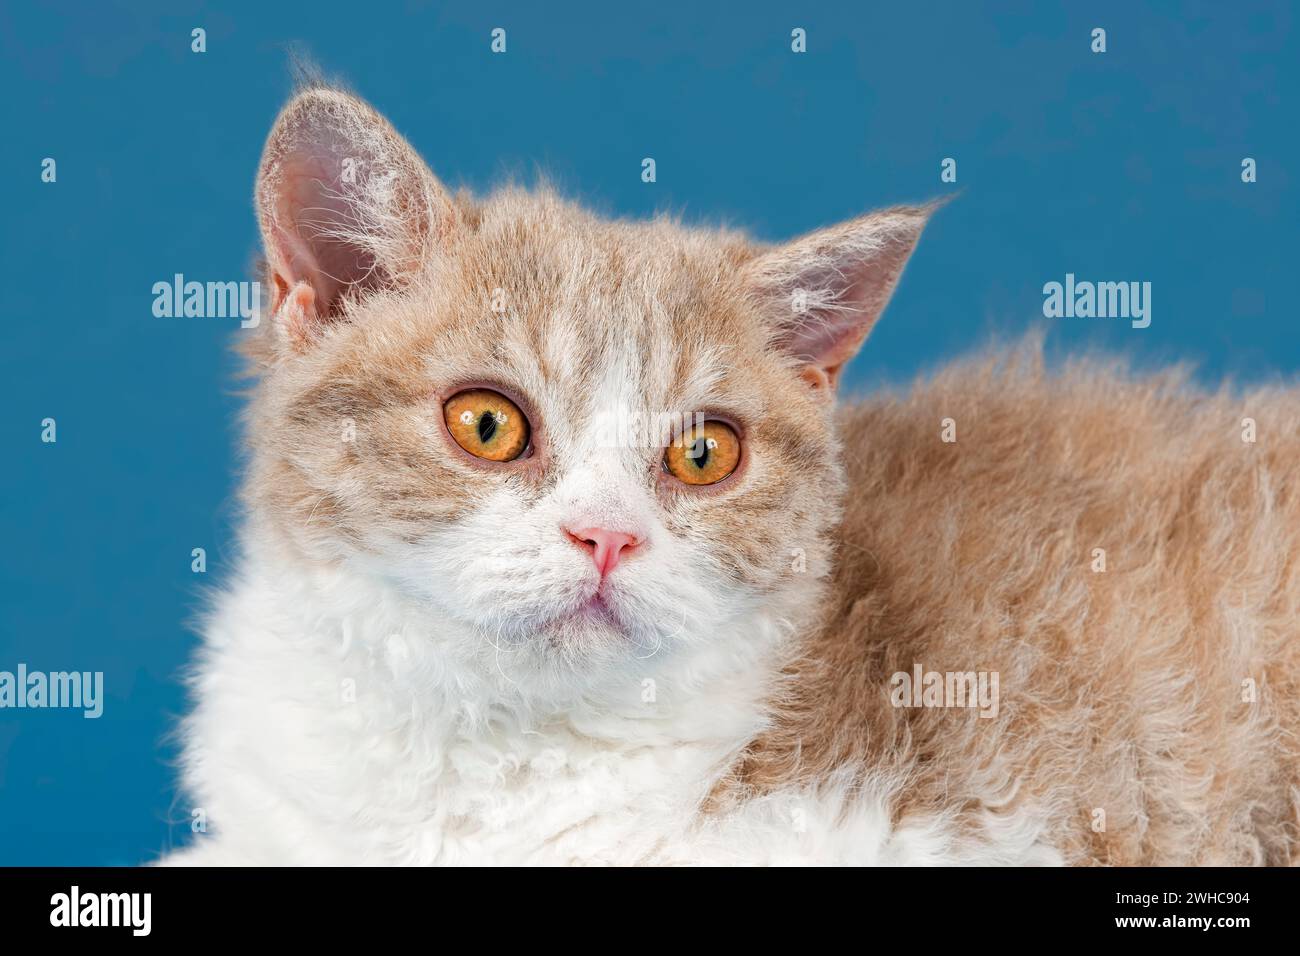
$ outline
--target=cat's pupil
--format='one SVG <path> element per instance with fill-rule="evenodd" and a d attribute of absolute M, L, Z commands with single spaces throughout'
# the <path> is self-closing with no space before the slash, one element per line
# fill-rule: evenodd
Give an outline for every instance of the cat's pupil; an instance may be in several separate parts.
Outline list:
<path fill-rule="evenodd" d="M 705 437 L 699 437 L 692 442 L 687 456 L 699 469 L 703 470 L 706 466 L 710 455 L 710 451 Z"/>
<path fill-rule="evenodd" d="M 491 411 L 487 411 L 482 414 L 478 423 L 477 430 L 481 442 L 486 443 L 491 440 L 497 429 L 497 422 L 495 414 Z"/>

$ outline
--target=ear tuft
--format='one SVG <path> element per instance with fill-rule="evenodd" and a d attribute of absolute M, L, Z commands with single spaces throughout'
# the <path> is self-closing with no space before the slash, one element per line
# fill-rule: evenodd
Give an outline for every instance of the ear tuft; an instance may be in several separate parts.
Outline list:
<path fill-rule="evenodd" d="M 760 300 L 760 309 L 773 316 L 772 345 L 805 364 L 801 374 L 811 387 L 829 392 L 835 387 L 842 367 L 857 352 L 887 304 L 928 219 L 940 203 L 883 210 L 802 237 L 759 256 L 748 265 L 745 279 L 752 293 Z"/>
<path fill-rule="evenodd" d="M 294 97 L 277 118 L 265 148 L 256 189 L 256 200 L 266 253 L 277 289 L 291 290 L 306 283 L 312 296 L 276 294 L 277 302 L 310 303 L 313 312 L 294 321 L 304 330 L 338 316 L 347 302 L 374 290 L 398 285 L 421 268 L 458 221 L 454 203 L 413 149 L 378 113 L 357 97 L 323 85 L 311 85 Z"/>

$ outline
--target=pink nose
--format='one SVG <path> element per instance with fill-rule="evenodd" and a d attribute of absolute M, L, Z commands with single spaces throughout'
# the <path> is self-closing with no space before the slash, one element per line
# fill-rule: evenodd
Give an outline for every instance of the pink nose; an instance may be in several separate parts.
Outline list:
<path fill-rule="evenodd" d="M 608 575 L 617 565 L 624 550 L 630 550 L 640 545 L 642 539 L 636 535 L 599 528 L 565 528 L 568 535 L 580 546 L 590 551 L 594 563 L 602 578 Z"/>

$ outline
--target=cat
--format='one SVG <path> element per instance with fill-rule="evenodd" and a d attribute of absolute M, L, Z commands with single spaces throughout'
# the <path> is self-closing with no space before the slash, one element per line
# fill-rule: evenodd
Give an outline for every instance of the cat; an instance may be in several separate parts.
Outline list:
<path fill-rule="evenodd" d="M 256 382 L 247 411 L 248 464 L 240 563 L 207 618 L 184 735 L 184 788 L 208 826 L 166 864 L 1059 864 L 1286 863 L 1296 856 L 1300 710 L 1300 399 L 1289 389 L 1205 395 L 1177 372 L 1138 378 L 1111 361 L 1079 360 L 1049 374 L 1037 343 L 959 362 L 911 389 L 852 402 L 837 397 L 840 375 L 883 310 L 936 205 L 888 208 L 774 247 L 732 232 L 600 219 L 545 188 L 504 188 L 482 200 L 447 190 L 385 118 L 349 92 L 317 83 L 296 92 L 269 134 L 255 190 L 272 312 L 242 344 Z"/>

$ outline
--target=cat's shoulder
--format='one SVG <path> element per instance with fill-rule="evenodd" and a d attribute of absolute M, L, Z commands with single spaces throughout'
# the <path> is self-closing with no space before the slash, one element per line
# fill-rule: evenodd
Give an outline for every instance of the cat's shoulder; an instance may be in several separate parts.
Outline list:
<path fill-rule="evenodd" d="M 930 516 L 941 510 L 973 518 L 977 510 L 995 513 L 1083 512 L 1134 499 L 1162 501 L 1235 476 L 1257 473 L 1283 481 L 1300 472 L 1300 388 L 1276 387 L 1209 392 L 1196 386 L 1182 367 L 1148 374 L 1134 373 L 1119 359 L 1089 358 L 1050 370 L 1036 347 L 1024 348 L 955 363 L 902 392 L 886 392 L 844 404 L 840 411 L 840 433 L 849 489 L 847 525 L 880 519 L 882 510 L 919 509 Z"/>

